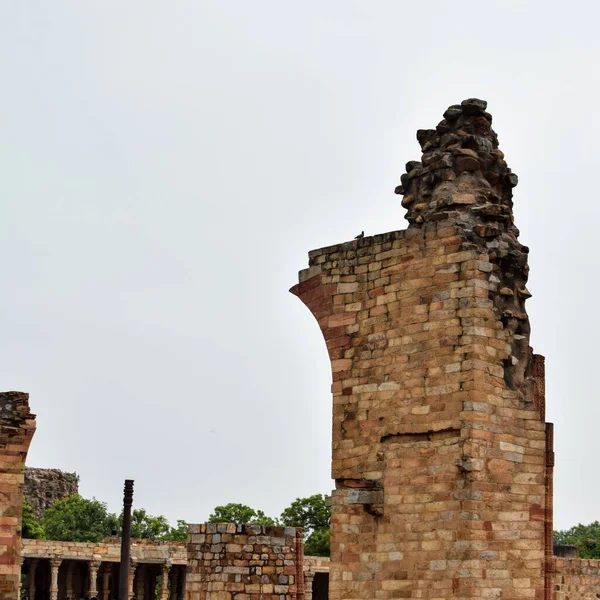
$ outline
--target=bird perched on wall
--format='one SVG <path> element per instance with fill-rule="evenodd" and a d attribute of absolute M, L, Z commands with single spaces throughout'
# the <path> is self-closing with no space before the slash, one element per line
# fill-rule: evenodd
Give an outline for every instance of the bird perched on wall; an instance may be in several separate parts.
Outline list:
<path fill-rule="evenodd" d="M 361 231 L 361 233 L 357 235 L 354 239 L 360 239 L 364 238 L 364 231 Z"/>

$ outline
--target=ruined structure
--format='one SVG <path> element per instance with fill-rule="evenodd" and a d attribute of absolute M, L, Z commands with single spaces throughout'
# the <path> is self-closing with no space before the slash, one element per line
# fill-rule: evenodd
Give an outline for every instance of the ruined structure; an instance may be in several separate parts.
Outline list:
<path fill-rule="evenodd" d="M 26 467 L 24 475 L 24 487 L 23 491 L 25 499 L 31 507 L 36 518 L 40 519 L 43 515 L 46 509 L 58 500 L 63 499 L 78 493 L 78 485 L 79 479 L 76 473 L 70 473 L 55 469 L 47 469 Z"/>
<path fill-rule="evenodd" d="M 187 543 L 140 540 L 132 540 L 128 585 L 128 596 L 137 600 L 205 600 L 300 600 L 327 600 L 328 558 L 302 556 L 302 532 L 294 528 L 209 523 L 201 525 L 190 525 L 190 534 Z M 109 600 L 117 598 L 120 566 L 120 539 L 110 538 L 98 543 L 67 542 L 43 540 L 23 540 L 22 554 L 23 596 L 31 600 L 54 600 L 86 598 Z"/>
<path fill-rule="evenodd" d="M 20 392 L 6 392 L 0 394 L 0 529 L 2 533 L 0 539 L 0 599 L 15 600 L 19 597 L 21 565 L 21 529 L 23 473 L 27 454 L 35 429 L 35 415 L 31 414 L 28 403 L 28 395 Z"/>
<path fill-rule="evenodd" d="M 120 564 L 120 540 L 115 538 L 99 543 L 65 542 L 44 540 L 23 540 L 22 554 L 24 582 L 23 593 L 30 600 L 54 600 L 86 598 L 97 598 L 101 600 L 117 599 Z M 141 600 L 154 600 L 154 593 L 160 581 L 160 600 L 179 600 L 184 597 L 187 556 L 185 543 L 133 540 L 132 545 L 131 561 L 129 571 L 129 597 Z"/>
<path fill-rule="evenodd" d="M 544 421 L 544 358 L 534 355 L 529 345 L 529 321 L 525 310 L 528 248 L 520 244 L 512 213 L 512 190 L 518 181 L 505 162 L 484 101 L 472 99 L 449 108 L 436 128 L 416 133 L 423 152 L 421 160 L 409 162 L 396 193 L 403 195 L 402 205 L 407 209 L 408 229 L 361 239 L 309 252 L 309 268 L 300 273 L 300 282 L 292 290 L 316 317 L 328 347 L 333 375 L 333 475 L 336 485 L 332 501 L 331 575 L 330 590 L 332 600 L 412 598 L 552 598 L 552 427 Z"/>
<path fill-rule="evenodd" d="M 187 589 L 192 599 L 236 600 L 295 600 L 303 596 L 304 588 L 303 534 L 301 528 L 208 523 L 201 525 L 191 525 L 188 545 L 190 574 L 187 584 Z"/>

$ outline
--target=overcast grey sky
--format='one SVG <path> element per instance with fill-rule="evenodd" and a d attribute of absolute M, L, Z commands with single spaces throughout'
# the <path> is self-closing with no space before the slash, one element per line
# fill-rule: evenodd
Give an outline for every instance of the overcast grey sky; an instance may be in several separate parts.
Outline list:
<path fill-rule="evenodd" d="M 506 159 L 521 179 L 514 195 L 521 241 L 530 246 L 532 344 L 547 360 L 548 419 L 556 423 L 555 525 L 559 528 L 599 519 L 597 461 L 599 405 L 597 390 L 599 317 L 597 237 L 600 207 L 594 182 L 597 175 L 600 91 L 598 8 L 590 1 L 553 2 L 510 0 L 480 2 L 311 0 L 292 2 L 277 0 L 74 0 L 0 1 L 0 165 L 0 248 L 2 260 L 0 388 L 28 391 L 38 425 L 28 464 L 78 471 L 83 495 L 102 499 L 118 511 L 125 476 L 136 479 L 136 504 L 174 520 L 203 521 L 216 504 L 241 501 L 275 516 L 296 497 L 330 491 L 331 378 L 325 345 L 312 315 L 289 291 L 312 248 L 406 227 L 399 197 L 392 193 L 406 162 L 420 157 L 415 130 L 435 126 L 447 106 L 472 96 L 487 99 Z"/>

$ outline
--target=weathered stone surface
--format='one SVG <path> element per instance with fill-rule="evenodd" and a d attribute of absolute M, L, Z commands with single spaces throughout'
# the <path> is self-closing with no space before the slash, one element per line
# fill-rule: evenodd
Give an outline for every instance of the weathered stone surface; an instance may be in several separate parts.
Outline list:
<path fill-rule="evenodd" d="M 532 380 L 526 375 L 533 356 L 529 347 L 529 323 L 527 319 L 512 320 L 505 317 L 511 313 L 526 314 L 524 302 L 528 296 L 511 293 L 513 289 L 524 288 L 528 275 L 527 257 L 528 249 L 518 242 L 518 230 L 514 224 L 512 213 L 512 189 L 518 184 L 518 178 L 507 166 L 502 152 L 498 147 L 498 135 L 490 128 L 491 116 L 486 113 L 487 102 L 471 98 L 446 110 L 442 138 L 434 130 L 419 130 L 417 136 L 423 148 L 422 161 L 412 161 L 406 164 L 421 166 L 403 179 L 402 194 L 410 200 L 401 202 L 411 227 L 422 227 L 430 223 L 447 220 L 464 229 L 463 240 L 476 244 L 489 254 L 496 271 L 493 275 L 501 284 L 496 287 L 501 291 L 491 298 L 501 315 L 505 315 L 504 325 L 507 335 L 506 340 L 513 348 L 511 355 L 518 359 L 506 361 L 506 378 L 510 387 L 518 389 L 523 396 L 531 392 Z M 452 166 L 446 169 L 453 177 L 436 178 L 434 168 L 440 161 Z"/>
<path fill-rule="evenodd" d="M 190 599 L 207 600 L 218 598 L 230 598 L 250 600 L 295 600 L 304 594 L 304 563 L 302 530 L 289 527 L 276 527 L 252 525 L 218 524 L 190 525 L 190 535 L 187 546 L 189 559 L 186 586 Z M 314 560 L 315 569 L 320 564 Z M 217 534 L 221 530 L 228 533 Z"/>
<path fill-rule="evenodd" d="M 329 351 L 333 381 L 333 474 L 330 600 L 417 598 L 524 598 L 549 600 L 552 589 L 552 426 L 545 423 L 543 358 L 534 356 L 529 344 L 529 322 L 525 311 L 528 248 L 520 244 L 512 213 L 513 178 L 499 149 L 485 102 L 471 99 L 449 108 L 435 130 L 421 130 L 416 134 L 424 154 L 401 179 L 409 228 L 312 251 L 308 264 L 320 270 L 291 289 L 307 305 L 319 323 Z M 357 284 L 352 293 L 344 293 L 340 285 Z"/>
<path fill-rule="evenodd" d="M 76 473 L 69 473 L 61 471 L 57 469 L 44 469 L 27 467 L 25 470 L 25 476 L 23 493 L 26 500 L 31 507 L 36 517 L 41 518 L 46 509 L 56 501 L 78 493 L 78 483 L 79 479 Z"/>
<path fill-rule="evenodd" d="M 101 542 L 96 543 L 44 540 L 23 540 L 22 555 L 25 559 L 39 557 L 50 558 L 58 555 L 68 557 L 73 560 L 84 561 L 91 561 L 96 560 L 105 563 L 118 563 L 120 559 L 120 538 L 115 537 L 106 539 Z M 152 563 L 163 563 L 168 561 L 172 564 L 186 565 L 188 557 L 185 543 L 181 542 L 132 539 L 131 555 L 135 563 L 147 562 Z"/>
<path fill-rule="evenodd" d="M 600 594 L 600 560 L 590 560 L 575 558 L 557 558 L 555 561 L 555 572 L 553 576 L 555 592 L 553 600 L 587 600 L 591 598 L 598 598 Z"/>
<path fill-rule="evenodd" d="M 469 116 L 480 116 L 484 115 L 487 107 L 487 102 L 483 100 L 472 98 L 473 99 L 468 99 L 461 102 L 461 108 L 464 115 Z"/>
<path fill-rule="evenodd" d="M 0 479 L 2 486 L 0 496 L 0 528 L 2 532 L 2 540 L 0 544 L 0 597 L 4 600 L 18 600 L 21 567 L 19 559 L 21 548 L 21 534 L 23 473 L 28 449 L 35 431 L 35 416 L 29 411 L 28 394 L 20 392 L 5 392 L 0 394 L 0 464 Z"/>

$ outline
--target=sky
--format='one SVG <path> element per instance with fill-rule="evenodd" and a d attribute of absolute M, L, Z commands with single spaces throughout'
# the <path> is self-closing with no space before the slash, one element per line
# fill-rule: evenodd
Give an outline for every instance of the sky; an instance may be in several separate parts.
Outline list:
<path fill-rule="evenodd" d="M 406 162 L 420 157 L 415 130 L 434 127 L 447 107 L 471 96 L 486 99 L 507 161 L 520 178 L 514 201 L 521 242 L 531 247 L 528 309 L 534 350 L 546 356 L 548 420 L 555 422 L 555 528 L 599 520 L 596 446 L 600 407 L 597 394 L 599 258 L 594 246 L 600 209 L 595 184 L 600 96 L 598 7 L 587 1 L 488 0 L 484 2 L 312 0 L 285 3 L 280 0 L 65 0 L 0 2 L 0 251 L 3 279 L 0 297 L 0 389 L 27 391 L 38 423 L 27 464 L 78 472 L 81 494 L 106 501 L 113 512 L 120 509 L 124 478 L 135 478 L 135 504 L 172 520 L 204 521 L 216 505 L 240 501 L 275 517 L 296 498 L 330 491 L 331 400 L 329 359 L 317 323 L 300 301 L 289 293 L 311 249 L 406 227 L 399 197 L 393 193 Z"/>

